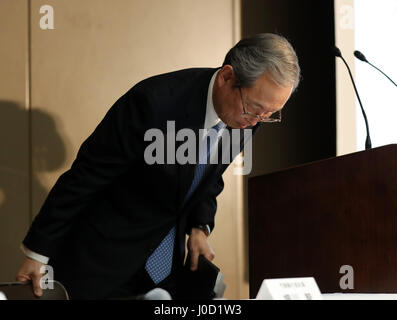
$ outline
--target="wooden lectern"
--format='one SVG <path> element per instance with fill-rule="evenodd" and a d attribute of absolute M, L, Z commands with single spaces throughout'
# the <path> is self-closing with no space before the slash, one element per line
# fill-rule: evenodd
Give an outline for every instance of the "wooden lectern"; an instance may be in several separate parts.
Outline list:
<path fill-rule="evenodd" d="M 397 293 L 397 145 L 393 144 L 373 149 L 315 162 L 261 176 L 250 178 L 248 184 L 250 298 L 255 297 L 263 280 L 271 278 L 314 277 L 322 293 L 342 292 L 347 293 Z M 341 267 L 346 265 L 352 267 L 354 272 L 354 289 L 341 289 L 340 282 L 346 271 L 340 274 Z"/>

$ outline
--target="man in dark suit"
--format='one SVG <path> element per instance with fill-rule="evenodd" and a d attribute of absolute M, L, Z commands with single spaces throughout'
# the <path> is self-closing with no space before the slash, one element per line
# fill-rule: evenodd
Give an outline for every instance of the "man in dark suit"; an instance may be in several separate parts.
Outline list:
<path fill-rule="evenodd" d="M 157 286 L 173 290 L 174 278 L 183 267 L 185 255 L 185 236 L 190 235 L 187 244 L 192 270 L 196 270 L 199 254 L 212 261 L 214 255 L 207 238 L 213 228 L 216 209 L 216 198 L 223 188 L 222 175 L 229 163 L 208 164 L 182 163 L 165 158 L 154 163 L 148 163 L 148 149 L 151 145 L 147 133 L 152 129 L 163 134 L 162 152 L 166 155 L 177 150 L 185 142 L 177 139 L 175 149 L 169 143 L 183 128 L 194 132 L 196 147 L 201 140 L 202 129 L 214 128 L 220 136 L 233 129 L 255 131 L 261 122 L 281 121 L 281 110 L 299 83 L 300 70 L 295 52 L 285 38 L 272 34 L 260 34 L 240 41 L 229 51 L 221 68 L 199 68 L 182 70 L 152 77 L 138 83 L 125 94 L 111 107 L 102 121 L 82 145 L 70 169 L 60 176 L 33 222 L 22 244 L 22 249 L 27 256 L 17 275 L 17 281 L 32 281 L 36 294 L 41 296 L 40 279 L 40 267 L 46 264 L 53 266 L 55 279 L 64 284 L 72 299 L 92 299 L 115 298 L 141 294 Z M 197 151 L 193 159 L 208 159 L 210 150 L 220 150 L 220 154 L 230 152 L 231 141 L 227 149 L 216 139 L 206 148 Z M 244 134 L 238 142 L 240 151 L 244 146 Z M 169 130 L 170 122 L 173 126 L 173 132 Z M 231 154 L 231 162 L 236 154 Z"/>

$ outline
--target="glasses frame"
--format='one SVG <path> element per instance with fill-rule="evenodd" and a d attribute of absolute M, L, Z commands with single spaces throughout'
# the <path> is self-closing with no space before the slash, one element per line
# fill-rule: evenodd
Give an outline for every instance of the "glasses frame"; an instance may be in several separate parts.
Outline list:
<path fill-rule="evenodd" d="M 239 86 L 238 88 L 240 92 L 240 96 L 242 105 L 243 107 L 243 111 L 242 115 L 245 116 L 250 116 L 256 120 L 256 121 L 264 123 L 279 123 L 282 121 L 282 117 L 281 110 L 277 111 L 271 114 L 278 113 L 278 118 L 275 118 L 265 117 L 246 111 L 245 104 L 245 102 L 243 98 L 241 87 Z"/>

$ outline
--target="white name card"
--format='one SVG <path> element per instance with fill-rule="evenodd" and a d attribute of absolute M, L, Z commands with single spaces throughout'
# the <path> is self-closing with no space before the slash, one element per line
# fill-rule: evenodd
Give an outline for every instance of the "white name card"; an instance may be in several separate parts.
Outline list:
<path fill-rule="evenodd" d="M 313 277 L 305 277 L 303 278 L 290 278 L 270 279 L 266 279 L 263 281 L 261 286 L 255 299 L 262 300 L 322 300 L 322 296 L 320 291 Z"/>

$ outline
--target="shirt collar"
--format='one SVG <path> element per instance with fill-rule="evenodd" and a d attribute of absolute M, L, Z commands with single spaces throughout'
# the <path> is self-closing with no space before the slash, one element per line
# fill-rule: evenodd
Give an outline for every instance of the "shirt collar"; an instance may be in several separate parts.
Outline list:
<path fill-rule="evenodd" d="M 209 84 L 207 99 L 206 114 L 205 118 L 204 127 L 206 129 L 212 128 L 215 125 L 220 121 L 221 121 L 216 112 L 213 103 L 212 92 L 213 94 L 213 88 L 215 81 L 216 75 L 218 74 L 219 70 L 217 70 L 213 75 Z"/>

